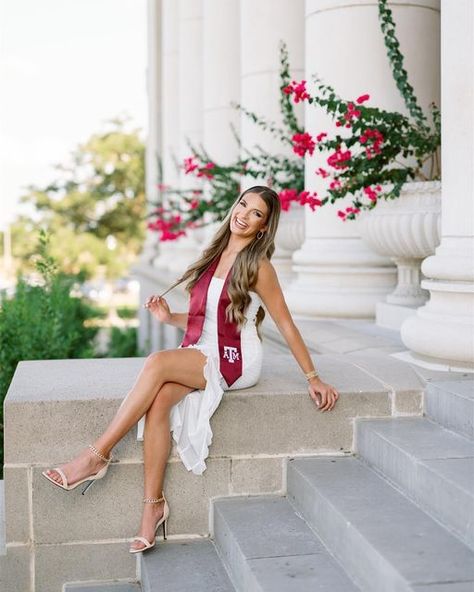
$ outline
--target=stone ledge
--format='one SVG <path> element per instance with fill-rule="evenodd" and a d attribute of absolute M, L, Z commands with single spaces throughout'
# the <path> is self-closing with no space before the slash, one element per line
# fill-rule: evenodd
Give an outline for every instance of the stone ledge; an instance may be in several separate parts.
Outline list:
<path fill-rule="evenodd" d="M 411 399 L 404 403 L 405 408 L 420 414 L 421 381 L 413 382 L 411 389 L 394 378 L 390 384 L 384 375 L 390 372 L 396 377 L 392 360 L 388 362 L 374 356 L 368 360 L 375 367 L 369 374 L 359 360 L 329 355 L 314 355 L 313 359 L 324 380 L 337 388 L 341 396 L 334 410 L 328 413 L 320 413 L 308 394 L 306 382 L 292 355 L 274 353 L 271 358 L 265 357 L 261 379 L 255 387 L 225 392 L 221 403 L 211 420 L 214 436 L 209 455 L 228 456 L 235 454 L 292 454 L 352 448 L 353 418 L 359 417 L 390 416 L 396 411 L 393 401 L 397 388 Z M 60 462 L 75 454 L 89 442 L 95 440 L 113 416 L 133 384 L 145 358 L 120 358 L 116 359 L 97 359 L 24 361 L 19 363 L 5 399 L 5 460 L 8 465 L 45 465 Z M 136 441 L 136 431 L 133 427 L 114 450 L 115 458 L 137 460 L 142 459 L 142 444 Z M 400 362 L 399 372 L 408 367 Z M 173 442 L 171 456 L 177 456 Z"/>

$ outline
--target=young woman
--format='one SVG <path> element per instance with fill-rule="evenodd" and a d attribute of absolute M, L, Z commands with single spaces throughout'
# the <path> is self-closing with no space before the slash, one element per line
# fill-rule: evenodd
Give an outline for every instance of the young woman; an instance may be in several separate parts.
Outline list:
<path fill-rule="evenodd" d="M 177 449 L 187 469 L 202 475 L 212 436 L 209 420 L 218 405 L 225 390 L 251 387 L 258 382 L 261 370 L 262 350 L 259 327 L 265 315 L 263 304 L 272 317 L 308 381 L 308 393 L 321 411 L 332 410 L 338 397 L 336 389 L 319 378 L 307 349 L 287 307 L 275 270 L 270 261 L 275 249 L 274 242 L 281 210 L 279 196 L 267 186 L 254 186 L 244 191 L 236 201 L 200 258 L 190 266 L 174 286 L 187 279 L 186 289 L 191 293 L 189 313 L 171 313 L 165 298 L 158 296 L 150 296 L 145 305 L 159 321 L 183 328 L 186 332 L 180 346 L 176 349 L 158 351 L 149 355 L 134 385 L 122 402 L 115 416 L 99 438 L 68 463 L 42 473 L 45 477 L 63 489 L 69 490 L 88 480 L 84 492 L 93 482 L 106 474 L 111 458 L 111 450 L 141 418 L 145 417 L 144 458 L 144 505 L 139 537 L 135 537 L 129 552 L 139 552 L 154 546 L 158 527 L 161 523 L 165 540 L 169 507 L 162 491 L 165 470 L 170 450 L 170 430 L 177 443 Z"/>

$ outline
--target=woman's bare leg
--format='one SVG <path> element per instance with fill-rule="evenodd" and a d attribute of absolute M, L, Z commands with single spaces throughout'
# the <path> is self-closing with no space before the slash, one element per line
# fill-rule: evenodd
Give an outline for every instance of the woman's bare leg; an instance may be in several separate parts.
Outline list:
<path fill-rule="evenodd" d="M 144 498 L 160 498 L 163 488 L 165 471 L 171 448 L 170 425 L 170 409 L 193 389 L 181 384 L 168 382 L 163 385 L 146 414 L 144 436 Z M 157 503 L 144 503 L 141 523 L 138 536 L 143 536 L 152 543 L 156 524 L 163 514 L 164 508 L 164 501 Z M 139 541 L 133 541 L 130 548 L 142 548 L 146 545 Z"/>
<path fill-rule="evenodd" d="M 103 455 L 108 456 L 115 445 L 139 420 L 148 410 L 163 385 L 167 382 L 174 382 L 188 387 L 192 390 L 205 388 L 206 380 L 203 373 L 203 369 L 206 362 L 206 357 L 198 348 L 181 348 L 173 350 L 164 350 L 150 354 L 146 359 L 143 367 L 132 388 L 121 404 L 114 417 L 104 432 L 93 444 Z M 106 463 L 96 457 L 89 448 L 84 448 L 77 457 L 70 462 L 59 466 L 65 474 L 70 485 L 85 477 L 97 473 Z M 59 483 L 63 482 L 60 476 L 55 470 L 49 470 L 48 475 Z"/>

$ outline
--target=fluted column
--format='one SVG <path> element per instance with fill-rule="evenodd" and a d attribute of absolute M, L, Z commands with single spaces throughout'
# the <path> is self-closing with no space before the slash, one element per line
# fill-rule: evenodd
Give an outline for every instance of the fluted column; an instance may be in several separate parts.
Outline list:
<path fill-rule="evenodd" d="M 179 159 L 179 121 L 178 98 L 179 93 L 178 74 L 178 58 L 179 54 L 178 39 L 179 24 L 178 3 L 174 0 L 161 0 L 161 26 L 160 30 L 161 44 L 161 95 L 157 101 L 151 103 L 150 116 L 157 116 L 152 113 L 159 111 L 161 119 L 162 140 L 161 138 L 162 180 L 163 184 L 175 188 L 179 187 L 180 182 L 179 173 L 175 161 Z M 159 244 L 159 255 L 154 262 L 155 267 L 167 269 L 171 264 L 176 246 L 173 242 L 166 241 Z M 163 206 L 167 204 L 166 194 L 162 194 Z M 158 241 L 157 231 L 153 232 L 156 241 Z M 159 103 L 162 109 L 156 108 Z"/>
<path fill-rule="evenodd" d="M 230 106 L 231 101 L 238 102 L 240 99 L 240 43 L 239 0 L 203 0 L 203 145 L 212 160 L 224 165 L 234 162 L 238 156 L 239 148 L 231 130 L 231 123 L 239 133 L 240 119 L 238 111 Z M 207 243 L 220 223 L 216 222 L 205 227 L 202 240 Z"/>
<path fill-rule="evenodd" d="M 232 134 L 230 124 L 233 124 L 238 132 L 240 117 L 238 111 L 230 106 L 231 101 L 239 102 L 240 98 L 240 45 L 239 0 L 203 0 L 203 125 L 203 143 L 211 158 L 217 160 L 224 165 L 229 164 L 237 159 L 239 148 Z"/>
<path fill-rule="evenodd" d="M 172 123 L 177 127 L 174 141 L 169 135 L 167 141 L 172 142 L 177 151 L 177 161 L 181 165 L 185 157 L 191 156 L 191 151 L 186 142 L 187 137 L 196 147 L 202 142 L 203 76 L 203 35 L 202 0 L 175 0 L 170 3 L 169 8 L 177 22 L 174 29 L 174 39 L 169 41 L 176 49 L 177 53 L 174 65 L 174 75 L 178 79 L 172 78 L 172 85 L 176 90 L 170 98 L 169 106 L 175 118 Z M 169 243 L 172 256 L 168 257 L 168 268 L 177 276 L 182 273 L 195 258 L 201 246 L 195 232 L 187 229 L 187 235 Z M 194 176 L 186 175 L 181 168 L 178 177 L 180 189 L 185 189 L 202 185 Z M 163 86 L 168 86 L 169 82 L 165 78 Z M 170 161 L 169 167 L 173 166 Z"/>
<path fill-rule="evenodd" d="M 301 79 L 304 72 L 304 0 L 240 0 L 241 44 L 241 104 L 246 108 L 281 126 L 282 120 L 279 105 L 280 96 L 279 61 L 279 41 L 284 40 L 288 48 L 291 76 L 296 79 Z M 242 147 L 252 150 L 257 145 L 270 152 L 295 156 L 291 148 L 284 145 L 269 133 L 258 127 L 242 113 L 241 120 L 241 131 Z M 278 235 L 275 252 L 272 259 L 283 283 L 291 269 L 291 252 L 282 249 L 278 244 Z M 242 178 L 242 189 L 262 182 L 247 176 Z M 296 105 L 296 113 L 301 124 L 304 116 L 302 105 Z M 285 216 L 293 217 L 292 212 L 282 212 L 281 219 Z"/>
<path fill-rule="evenodd" d="M 162 91 L 161 17 L 162 7 L 162 0 L 148 0 L 147 7 L 147 77 L 148 125 L 145 155 L 145 187 L 147 202 L 156 202 L 160 198 L 157 187 L 158 175 L 158 160 L 162 152 L 162 103 L 161 99 Z M 138 340 L 138 345 L 141 350 L 149 350 L 152 340 L 151 320 L 147 310 L 142 307 L 150 292 L 150 287 L 142 273 L 143 268 L 152 268 L 160 251 L 156 233 L 147 229 L 143 249 L 137 265 L 132 268 L 140 279 L 140 285 L 138 315 L 139 319 Z M 147 211 L 152 211 L 153 207 L 148 203 Z"/>
<path fill-rule="evenodd" d="M 293 254 L 293 268 L 299 276 L 286 291 L 286 299 L 293 312 L 316 317 L 374 317 L 376 302 L 383 300 L 396 284 L 396 269 L 389 259 L 371 252 L 360 238 L 357 221 L 341 221 L 336 212 L 349 204 L 339 200 L 314 212 L 306 211 L 306 238 L 302 248 Z M 378 19 L 377 0 L 356 3 L 339 0 L 306 0 L 306 68 L 305 79 L 310 83 L 313 74 L 317 74 L 330 84 L 341 97 L 354 100 L 365 92 L 370 94 L 370 104 L 407 113 L 404 104 L 394 83 Z M 439 68 L 438 64 L 439 24 L 439 0 L 426 0 L 422 3 L 409 0 L 402 4 L 390 2 L 407 71 L 421 105 L 425 108 L 431 100 L 438 101 Z M 338 129 L 321 108 L 306 104 L 305 118 L 307 130 L 313 135 L 325 131 L 331 136 Z M 320 166 L 327 167 L 325 160 L 329 156 L 316 151 L 306 162 L 306 188 L 323 196 L 326 182 L 313 173 Z"/>
<path fill-rule="evenodd" d="M 145 189 L 148 202 L 156 202 L 159 198 L 157 186 L 158 170 L 158 160 L 161 156 L 162 146 L 162 135 L 161 116 L 162 110 L 161 91 L 161 30 L 160 26 L 162 5 L 162 0 L 148 0 L 147 9 L 147 75 L 146 79 L 148 106 L 148 124 L 145 154 Z M 158 242 L 156 238 L 156 233 L 147 229 L 144 246 L 140 258 L 143 263 L 152 264 L 154 258 L 158 252 Z M 152 211 L 153 207 L 148 203 L 147 211 Z"/>
<path fill-rule="evenodd" d="M 458 0 L 454 2 L 443 0 L 441 6 L 441 93 L 442 155 L 441 242 L 434 254 L 423 261 L 421 269 L 426 278 L 421 283 L 422 287 L 430 291 L 430 300 L 401 325 L 401 339 L 412 352 L 400 356 L 426 366 L 443 369 L 465 369 L 474 370 L 474 3 L 470 0 Z"/>

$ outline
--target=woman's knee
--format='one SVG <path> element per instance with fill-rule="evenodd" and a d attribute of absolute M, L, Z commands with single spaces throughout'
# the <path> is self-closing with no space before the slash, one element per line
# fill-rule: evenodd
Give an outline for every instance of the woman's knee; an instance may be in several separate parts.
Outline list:
<path fill-rule="evenodd" d="M 148 355 L 145 360 L 144 365 L 144 369 L 157 372 L 161 369 L 162 361 L 162 354 L 161 350 L 156 352 L 153 352 Z"/>

